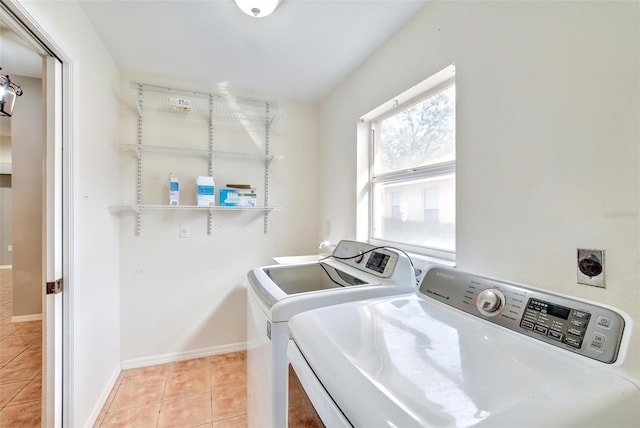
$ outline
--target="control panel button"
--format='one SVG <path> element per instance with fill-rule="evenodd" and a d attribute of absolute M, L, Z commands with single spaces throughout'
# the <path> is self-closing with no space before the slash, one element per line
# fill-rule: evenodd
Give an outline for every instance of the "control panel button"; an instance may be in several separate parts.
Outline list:
<path fill-rule="evenodd" d="M 583 332 L 584 331 L 573 328 L 569 328 L 567 331 L 567 333 L 580 337 L 582 336 Z"/>
<path fill-rule="evenodd" d="M 564 342 L 566 344 L 575 348 L 580 348 L 582 341 L 571 337 L 565 337 Z"/>
<path fill-rule="evenodd" d="M 534 328 L 534 324 L 531 322 L 526 320 L 522 320 L 521 324 L 521 327 L 531 330 Z"/>
<path fill-rule="evenodd" d="M 611 319 L 603 316 L 599 316 L 601 317 L 598 317 L 596 324 L 601 327 L 608 328 L 612 327 L 611 326 Z"/>
<path fill-rule="evenodd" d="M 553 330 L 549 330 L 548 335 L 550 337 L 556 340 L 561 341 L 563 337 L 563 335 L 559 332 Z"/>
<path fill-rule="evenodd" d="M 575 327 L 582 328 L 586 327 L 587 323 L 586 321 L 578 319 L 572 319 L 570 322 L 571 325 Z"/>
<path fill-rule="evenodd" d="M 538 325 L 537 324 L 534 328 L 534 331 L 541 334 L 546 335 L 548 331 L 548 328 L 544 326 Z"/>
<path fill-rule="evenodd" d="M 602 334 L 598 333 L 593 333 L 589 347 L 595 350 L 600 352 L 604 351 L 604 345 L 606 340 L 606 336 Z"/>
<path fill-rule="evenodd" d="M 590 318 L 590 314 L 586 312 L 575 310 L 574 309 L 573 316 L 576 318 L 587 320 Z"/>

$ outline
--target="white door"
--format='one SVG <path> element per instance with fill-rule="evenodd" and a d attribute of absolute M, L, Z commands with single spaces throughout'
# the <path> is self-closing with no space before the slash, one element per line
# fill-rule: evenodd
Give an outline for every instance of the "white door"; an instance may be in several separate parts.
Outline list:
<path fill-rule="evenodd" d="M 62 128 L 62 64 L 55 58 L 48 56 L 43 58 L 43 95 L 46 149 L 45 158 L 45 212 L 43 216 L 44 267 L 45 271 L 46 291 L 43 298 L 43 356 L 42 379 L 42 427 L 62 427 L 62 424 L 62 308 Z"/>

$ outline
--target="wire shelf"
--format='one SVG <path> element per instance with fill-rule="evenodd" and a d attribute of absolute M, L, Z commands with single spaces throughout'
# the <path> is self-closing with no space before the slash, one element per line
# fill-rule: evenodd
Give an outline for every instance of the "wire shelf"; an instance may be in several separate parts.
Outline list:
<path fill-rule="evenodd" d="M 285 156 L 277 155 L 266 155 L 247 153 L 236 152 L 220 151 L 213 151 L 214 158 L 219 159 L 231 160 L 248 161 L 261 161 L 270 162 L 274 160 L 283 160 Z"/>
<path fill-rule="evenodd" d="M 136 186 L 136 199 L 135 204 L 111 206 L 110 210 L 114 212 L 128 211 L 134 213 L 136 218 L 135 234 L 140 237 L 142 226 L 142 210 L 180 210 L 203 211 L 207 213 L 207 235 L 213 234 L 213 212 L 236 211 L 247 211 L 260 212 L 264 217 L 264 233 L 268 233 L 268 218 L 270 212 L 282 208 L 269 206 L 269 168 L 272 161 L 278 159 L 284 159 L 283 156 L 271 155 L 269 150 L 270 128 L 272 123 L 281 116 L 272 112 L 277 108 L 277 104 L 271 101 L 234 97 L 229 94 L 220 94 L 172 88 L 133 82 L 130 87 L 137 89 L 137 95 L 124 97 L 127 107 L 138 113 L 137 144 L 121 144 L 121 150 L 133 152 L 137 155 Z M 257 207 L 245 206 L 208 206 L 184 205 L 143 204 L 143 155 L 145 153 L 202 158 L 207 159 L 209 164 L 209 176 L 213 175 L 213 159 L 262 162 L 265 166 L 264 206 Z M 197 119 L 205 119 L 208 123 L 208 148 L 204 149 L 143 144 L 143 123 L 145 118 L 151 116 L 146 112 L 161 112 L 154 120 L 167 119 L 172 114 L 184 118 L 191 116 Z M 264 154 L 222 151 L 214 150 L 214 123 L 228 121 L 240 126 L 245 130 L 265 131 L 265 147 Z M 187 124 L 194 125 L 191 120 Z M 151 91 L 156 94 L 146 94 Z"/>
<path fill-rule="evenodd" d="M 143 152 L 184 156 L 206 158 L 210 158 L 212 154 L 215 159 L 235 160 L 246 161 L 257 161 L 270 162 L 274 160 L 281 160 L 285 157 L 277 155 L 265 155 L 239 152 L 219 151 L 212 151 L 201 149 L 183 148 L 177 147 L 148 145 L 128 144 L 120 144 L 123 150 L 135 152 L 139 155 Z"/>
<path fill-rule="evenodd" d="M 244 121 L 263 126 L 266 124 L 270 126 L 275 121 L 279 119 L 280 115 L 266 112 L 220 105 L 220 101 L 214 102 L 212 112 L 210 112 L 209 104 L 205 100 L 197 99 L 192 101 L 191 107 L 185 108 L 175 108 L 164 102 L 156 100 L 144 100 L 143 110 L 148 111 L 165 112 L 188 116 L 194 116 L 215 121 Z M 142 115 L 137 97 L 132 96 L 127 99 L 128 107 Z"/>
<path fill-rule="evenodd" d="M 139 155 L 143 152 L 162 154 L 177 155 L 193 157 L 209 158 L 211 153 L 211 152 L 207 150 L 186 148 L 181 148 L 165 146 L 160 146 L 132 144 L 121 144 L 121 148 L 126 151 L 130 151 L 135 152 Z"/>
<path fill-rule="evenodd" d="M 114 211 L 131 211 L 138 212 L 142 210 L 184 210 L 207 211 L 265 211 L 269 212 L 275 210 L 281 210 L 283 207 L 270 207 L 232 206 L 208 206 L 186 205 L 172 205 L 150 204 L 133 204 L 129 205 L 119 205 L 110 207 Z"/>

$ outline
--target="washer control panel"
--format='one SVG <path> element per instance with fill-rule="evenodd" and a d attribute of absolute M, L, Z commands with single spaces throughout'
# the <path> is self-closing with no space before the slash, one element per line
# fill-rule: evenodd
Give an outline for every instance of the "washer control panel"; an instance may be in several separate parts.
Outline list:
<path fill-rule="evenodd" d="M 420 287 L 420 292 L 424 295 L 491 322 L 566 350 L 607 363 L 612 363 L 616 361 L 625 324 L 622 316 L 613 310 L 597 305 L 510 283 L 503 282 L 450 268 L 433 267 L 426 274 Z"/>
<path fill-rule="evenodd" d="M 333 257 L 348 265 L 376 276 L 383 278 L 389 278 L 393 274 L 399 258 L 399 254 L 392 250 L 385 248 L 377 247 L 366 243 L 355 241 L 341 240 L 334 251 Z"/>

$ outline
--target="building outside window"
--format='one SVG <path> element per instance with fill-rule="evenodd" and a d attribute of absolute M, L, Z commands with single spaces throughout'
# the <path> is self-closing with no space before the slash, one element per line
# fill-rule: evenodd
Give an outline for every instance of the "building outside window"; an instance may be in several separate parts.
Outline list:
<path fill-rule="evenodd" d="M 369 186 L 370 200 L 369 238 L 371 242 L 389 245 L 396 245 L 412 251 L 428 255 L 448 254 L 453 258 L 455 254 L 455 169 L 456 90 L 454 78 L 450 78 L 424 91 L 403 104 L 396 105 L 391 109 L 370 120 L 371 130 L 370 157 L 371 161 Z"/>
<path fill-rule="evenodd" d="M 440 212 L 439 208 L 440 204 L 439 197 L 439 187 L 429 187 L 424 189 L 424 223 L 435 222 L 440 222 Z"/>
<path fill-rule="evenodd" d="M 391 219 L 401 220 L 402 216 L 402 192 L 391 192 Z"/>

